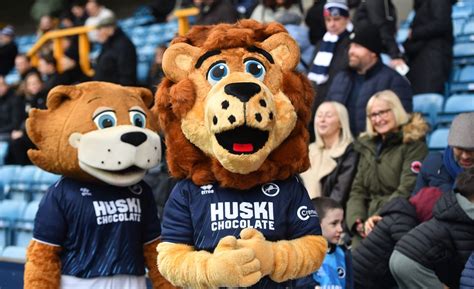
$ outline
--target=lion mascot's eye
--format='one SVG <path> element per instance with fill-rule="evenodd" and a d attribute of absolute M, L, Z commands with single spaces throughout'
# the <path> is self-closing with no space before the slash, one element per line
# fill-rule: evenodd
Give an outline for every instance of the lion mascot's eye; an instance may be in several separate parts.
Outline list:
<path fill-rule="evenodd" d="M 131 123 L 135 126 L 142 128 L 145 128 L 146 124 L 146 116 L 143 112 L 135 110 L 129 112 L 130 118 Z"/>
<path fill-rule="evenodd" d="M 207 74 L 207 79 L 210 84 L 213 85 L 228 75 L 229 71 L 229 70 L 228 66 L 224 63 L 222 62 L 218 62 L 211 66 Z"/>
<path fill-rule="evenodd" d="M 245 70 L 248 74 L 249 73 L 256 78 L 261 81 L 264 79 L 266 72 L 265 68 L 263 64 L 256 60 L 247 60 L 249 61 L 245 61 Z"/>
<path fill-rule="evenodd" d="M 116 126 L 117 121 L 115 113 L 112 111 L 103 111 L 97 115 L 93 118 L 94 122 L 99 129 L 103 129 Z"/>

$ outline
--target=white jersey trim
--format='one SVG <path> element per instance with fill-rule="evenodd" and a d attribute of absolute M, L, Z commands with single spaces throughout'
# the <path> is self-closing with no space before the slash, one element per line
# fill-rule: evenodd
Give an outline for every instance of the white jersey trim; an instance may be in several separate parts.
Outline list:
<path fill-rule="evenodd" d="M 31 239 L 40 243 L 56 247 L 61 247 L 61 245 L 56 244 L 44 241 L 34 238 Z"/>
<path fill-rule="evenodd" d="M 158 237 L 144 243 L 144 245 L 147 245 L 154 242 L 155 241 L 161 239 L 161 236 L 158 236 Z"/>

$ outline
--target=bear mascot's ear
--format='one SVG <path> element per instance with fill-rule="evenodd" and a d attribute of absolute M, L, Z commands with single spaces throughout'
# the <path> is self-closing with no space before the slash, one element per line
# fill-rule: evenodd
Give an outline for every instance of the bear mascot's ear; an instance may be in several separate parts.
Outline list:
<path fill-rule="evenodd" d="M 54 87 L 49 93 L 47 99 L 47 108 L 53 110 L 60 106 L 63 102 L 70 99 L 74 99 L 80 97 L 81 93 L 80 89 L 79 91 L 75 86 L 62 85 L 61 85 Z"/>
<path fill-rule="evenodd" d="M 126 89 L 130 90 L 132 94 L 140 96 L 147 108 L 151 108 L 152 107 L 154 102 L 154 98 L 150 90 L 145 88 L 139 87 L 133 87 L 127 86 Z"/>
<path fill-rule="evenodd" d="M 283 71 L 292 70 L 298 65 L 300 58 L 300 54 L 298 44 L 290 37 L 288 33 L 282 33 L 284 32 L 273 35 L 265 40 L 261 45 L 264 50 L 269 51 L 276 63 L 276 64 L 280 66 Z"/>
<path fill-rule="evenodd" d="M 176 83 L 184 79 L 188 76 L 189 72 L 194 69 L 193 64 L 195 60 L 199 55 L 200 49 L 185 43 L 178 43 L 170 46 L 165 52 L 163 56 L 163 70 L 166 74 L 166 76 Z"/>

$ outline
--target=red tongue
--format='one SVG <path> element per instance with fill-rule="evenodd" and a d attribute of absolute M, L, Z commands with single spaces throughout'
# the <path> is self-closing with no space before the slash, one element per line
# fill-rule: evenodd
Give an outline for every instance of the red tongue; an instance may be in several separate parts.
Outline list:
<path fill-rule="evenodd" d="M 248 152 L 252 152 L 253 150 L 253 145 L 251 144 L 242 144 L 234 143 L 233 146 L 233 150 L 236 152 L 244 152 L 242 153 Z"/>

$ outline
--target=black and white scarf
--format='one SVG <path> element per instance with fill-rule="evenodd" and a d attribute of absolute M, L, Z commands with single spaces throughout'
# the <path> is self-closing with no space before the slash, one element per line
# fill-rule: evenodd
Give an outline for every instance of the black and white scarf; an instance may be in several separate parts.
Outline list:
<path fill-rule="evenodd" d="M 308 78 L 312 81 L 316 82 L 317 85 L 324 84 L 328 79 L 328 75 L 329 67 L 331 63 L 333 56 L 334 51 L 337 44 L 338 40 L 349 34 L 353 30 L 353 26 L 350 22 L 346 28 L 346 30 L 339 35 L 330 34 L 329 31 L 325 33 L 318 51 L 313 61 L 313 64 L 308 74 Z"/>

